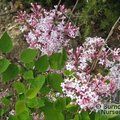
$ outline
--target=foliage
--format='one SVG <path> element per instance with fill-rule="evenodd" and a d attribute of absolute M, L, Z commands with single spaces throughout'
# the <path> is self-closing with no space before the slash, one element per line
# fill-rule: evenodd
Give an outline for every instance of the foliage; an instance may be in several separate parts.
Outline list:
<path fill-rule="evenodd" d="M 30 49 L 26 49 L 21 53 L 20 57 L 20 61 L 16 64 L 13 63 L 15 62 L 10 60 L 12 59 L 2 58 L 0 61 L 0 73 L 2 77 L 2 81 L 6 83 L 4 84 L 9 84 L 9 80 L 12 84 L 12 86 L 15 92 L 13 96 L 16 97 L 15 102 L 13 106 L 15 105 L 15 108 L 12 107 L 13 110 L 15 110 L 15 115 L 11 115 L 7 113 L 9 113 L 11 108 L 6 108 L 7 105 L 8 107 L 8 102 L 6 102 L 11 100 L 6 96 L 2 98 L 2 104 L 5 104 L 0 111 L 1 118 L 3 115 L 8 114 L 10 120 L 28 120 L 32 119 L 31 113 L 35 113 L 36 109 L 41 109 L 38 114 L 40 114 L 44 111 L 46 119 L 50 120 L 52 119 L 56 120 L 57 118 L 61 120 L 65 118 L 64 117 L 61 110 L 59 112 L 56 107 L 55 109 L 55 104 L 59 104 L 55 102 L 50 103 L 50 101 L 48 98 L 47 102 L 45 96 L 47 97 L 47 95 L 43 96 L 41 91 L 44 85 L 44 87 L 50 86 L 49 87 L 49 92 L 54 90 L 55 93 L 60 92 L 62 92 L 61 86 L 61 82 L 63 82 L 63 77 L 59 74 L 49 71 L 48 70 L 49 66 L 50 67 L 54 70 L 56 70 L 56 67 L 53 67 L 53 63 L 51 63 L 51 58 L 53 59 L 56 64 L 56 66 L 60 65 L 61 70 L 64 66 L 66 59 L 66 52 L 65 50 L 57 55 L 59 55 L 59 59 L 60 60 L 56 59 L 56 53 L 55 53 L 50 56 L 45 55 L 43 56 L 39 56 L 38 58 L 38 53 L 36 50 Z M 0 40 L 0 41 L 4 40 L 9 42 L 12 43 L 11 39 L 9 38 L 7 33 L 4 33 Z M 4 48 L 0 51 L 3 52 L 3 56 L 5 57 L 4 51 L 6 51 L 6 47 L 2 47 Z M 8 44 L 9 51 L 10 53 L 12 49 L 11 44 Z M 0 42 L 0 46 L 4 46 L 4 42 Z M 32 63 L 36 63 L 32 66 L 31 67 L 28 65 Z M 58 102 L 61 104 L 63 103 Z M 60 61 L 60 62 L 57 61 L 61 60 Z M 49 117 L 51 116 L 52 118 Z"/>
<path fill-rule="evenodd" d="M 120 3 L 119 1 L 109 0 L 88 0 L 88 3 L 87 1 L 82 9 L 82 14 L 80 11 L 80 17 L 78 18 L 78 22 L 82 23 L 81 27 L 82 25 L 84 28 L 82 29 L 83 31 L 84 36 L 83 37 L 89 36 L 93 34 L 90 34 L 94 32 L 94 30 L 98 29 L 99 32 L 102 32 L 102 30 L 107 31 L 107 33 L 108 33 L 110 29 L 119 16 L 120 11 L 119 10 Z"/>

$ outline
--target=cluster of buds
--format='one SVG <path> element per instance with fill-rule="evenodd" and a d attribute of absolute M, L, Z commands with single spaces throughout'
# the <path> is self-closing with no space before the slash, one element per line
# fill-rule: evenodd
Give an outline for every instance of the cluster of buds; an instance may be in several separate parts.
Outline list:
<path fill-rule="evenodd" d="M 79 28 L 73 25 L 72 24 L 71 22 L 67 22 L 67 16 L 66 18 L 67 10 L 64 5 L 59 6 L 55 6 L 55 8 L 51 10 L 48 11 L 42 8 L 40 5 L 36 4 L 32 4 L 31 13 L 27 14 L 24 10 L 24 12 L 19 12 L 17 19 L 17 20 L 21 25 L 21 29 L 22 31 L 26 31 L 26 33 L 25 37 L 28 44 L 29 44 L 30 48 L 36 48 L 41 50 L 42 54 L 45 54 L 50 55 L 55 52 L 57 52 L 63 48 L 61 47 L 66 47 L 70 39 L 74 38 L 79 35 Z"/>
<path fill-rule="evenodd" d="M 63 91 L 66 95 L 67 96 L 76 101 L 75 103 L 79 105 L 80 105 L 81 109 L 88 110 L 86 109 L 93 110 L 97 110 L 96 106 L 100 104 L 101 105 L 103 104 L 104 98 L 109 97 L 118 89 L 120 88 L 120 51 L 119 47 L 118 49 L 111 50 L 106 44 L 107 47 L 104 47 L 105 43 L 104 39 L 96 37 L 92 38 L 87 38 L 83 45 L 79 47 L 74 50 L 73 49 L 69 50 L 68 55 L 69 53 L 69 58 L 67 63 L 66 65 L 66 69 L 72 71 L 73 73 L 73 75 L 69 78 L 65 79 L 61 86 L 62 86 L 63 90 Z M 94 64 L 97 59 L 97 63 L 94 69 L 95 70 L 91 69 L 92 65 Z"/>

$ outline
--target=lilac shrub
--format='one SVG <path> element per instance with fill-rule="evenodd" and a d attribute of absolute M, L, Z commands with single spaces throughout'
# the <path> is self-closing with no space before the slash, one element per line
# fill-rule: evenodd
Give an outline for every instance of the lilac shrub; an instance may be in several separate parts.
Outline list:
<path fill-rule="evenodd" d="M 70 97 L 74 104 L 75 104 L 79 105 L 82 110 L 85 110 L 98 111 L 97 106 L 100 105 L 102 106 L 105 103 L 103 102 L 105 97 L 110 97 L 114 92 L 120 88 L 120 53 L 120 49 L 115 49 L 113 50 L 108 47 L 104 39 L 96 37 L 91 38 L 91 37 L 86 38 L 85 42 L 74 50 L 69 48 L 68 46 L 70 39 L 73 39 L 79 36 L 79 27 L 74 26 L 72 23 L 67 21 L 67 19 L 66 15 L 68 11 L 65 7 L 64 5 L 57 6 L 56 5 L 54 9 L 50 10 L 43 9 L 40 5 L 36 4 L 32 4 L 32 6 L 31 13 L 21 12 L 20 11 L 17 20 L 20 23 L 21 31 L 25 32 L 25 36 L 26 40 L 30 47 L 31 48 L 39 49 L 43 55 L 47 54 L 49 56 L 53 54 L 54 53 L 58 52 L 64 47 L 68 48 L 69 50 L 67 51 L 68 55 L 68 61 L 67 61 L 65 66 L 65 70 L 71 71 L 73 73 L 69 76 L 65 77 L 64 82 L 61 84 L 62 90 L 65 95 L 65 96 Z M 94 68 L 93 64 L 96 64 Z"/>
<path fill-rule="evenodd" d="M 107 41 L 112 32 L 110 32 L 106 40 L 99 37 L 90 37 L 86 38 L 84 42 L 79 45 L 76 44 L 73 49 L 71 43 L 77 43 L 80 34 L 79 31 L 79 27 L 75 26 L 72 21 L 70 22 L 72 15 L 70 16 L 68 9 L 66 9 L 64 5 L 59 5 L 50 10 L 46 10 L 36 3 L 32 5 L 31 9 L 28 14 L 27 11 L 19 12 L 16 20 L 20 26 L 20 29 L 23 33 L 27 43 L 30 47 L 23 50 L 19 53 L 19 57 L 11 56 L 14 52 L 14 45 L 11 38 L 7 32 L 5 32 L 0 39 L 0 50 L 1 54 L 0 63 L 1 88 L 0 93 L 0 117 L 2 120 L 6 119 L 13 120 L 54 120 L 97 120 L 101 120 L 106 119 L 111 117 L 116 118 L 117 112 L 119 113 L 113 104 L 114 108 L 108 116 L 101 115 L 101 110 L 105 110 L 105 105 L 108 105 L 108 103 L 118 102 L 118 97 L 120 90 L 120 48 L 116 48 L 112 49 L 107 45 Z M 112 108 L 108 106 L 108 110 L 112 110 Z M 73 12 L 75 7 L 74 7 L 72 11 Z M 112 113 L 114 115 L 109 115 Z M 108 113 L 109 111 L 105 111 Z"/>

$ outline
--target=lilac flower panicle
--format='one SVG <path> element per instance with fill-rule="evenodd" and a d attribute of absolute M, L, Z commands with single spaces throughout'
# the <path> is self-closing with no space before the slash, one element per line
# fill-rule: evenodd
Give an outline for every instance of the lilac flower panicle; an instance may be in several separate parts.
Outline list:
<path fill-rule="evenodd" d="M 66 65 L 66 69 L 70 71 L 73 71 L 75 75 L 67 78 L 64 81 L 61 85 L 63 91 L 66 96 L 71 98 L 73 100 L 79 105 L 81 109 L 87 110 L 98 111 L 97 107 L 98 105 L 102 106 L 104 103 L 104 97 L 108 97 L 115 93 L 116 90 L 120 88 L 120 49 L 113 49 L 115 50 L 110 49 L 106 44 L 104 48 L 103 46 L 105 43 L 104 39 L 96 37 L 92 38 L 91 39 L 90 37 L 86 39 L 82 46 L 76 48 L 76 50 L 71 49 L 68 51 L 68 55 L 69 57 Z M 93 71 L 91 71 L 91 67 L 95 59 L 98 59 L 98 61 L 97 65 L 95 69 L 96 72 L 93 75 Z M 105 70 L 106 68 L 109 72 L 107 74 L 103 75 L 101 72 L 101 70 Z M 99 52 L 101 48 L 102 48 L 101 52 Z"/>
<path fill-rule="evenodd" d="M 71 24 L 73 23 L 69 22 L 66 22 L 66 18 L 65 14 L 67 14 L 67 10 L 64 5 L 57 6 L 56 5 L 54 9 L 48 11 L 42 8 L 40 5 L 36 4 L 31 4 L 32 6 L 31 10 L 32 12 L 28 14 L 25 12 L 19 12 L 17 19 L 17 20 L 21 25 L 21 29 L 22 31 L 26 31 L 25 37 L 28 44 L 29 44 L 30 48 L 33 48 L 40 49 L 43 55 L 44 54 L 51 55 L 52 53 L 57 52 L 63 48 L 61 47 L 66 47 L 66 46 L 71 38 L 74 38 L 79 35 L 79 28 Z"/>

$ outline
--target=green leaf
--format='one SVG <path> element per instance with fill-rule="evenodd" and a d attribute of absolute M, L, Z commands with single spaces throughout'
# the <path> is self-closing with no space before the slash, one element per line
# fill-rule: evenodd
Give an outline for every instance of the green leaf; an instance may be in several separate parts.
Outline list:
<path fill-rule="evenodd" d="M 12 115 L 7 119 L 10 120 L 20 120 L 16 117 L 18 116 L 12 116 Z"/>
<path fill-rule="evenodd" d="M 14 82 L 13 85 L 14 89 L 18 92 L 16 93 L 25 93 L 26 89 L 24 84 L 20 82 Z"/>
<path fill-rule="evenodd" d="M 92 119 L 95 120 L 95 114 L 98 112 L 93 112 L 93 111 L 89 114 L 90 120 Z"/>
<path fill-rule="evenodd" d="M 24 101 L 22 100 L 20 100 L 16 102 L 15 107 L 16 114 L 18 115 L 27 110 L 27 108 Z"/>
<path fill-rule="evenodd" d="M 0 74 L 4 72 L 8 67 L 10 63 L 9 60 L 8 60 L 4 58 L 0 60 Z"/>
<path fill-rule="evenodd" d="M 111 118 L 114 118 L 119 115 L 119 108 L 115 107 L 117 108 L 110 107 L 112 108 L 109 107 L 107 110 L 106 107 L 103 111 L 102 109 L 99 114 L 101 114 L 100 118 L 101 117 L 102 118 L 99 120 L 103 120 L 102 119 L 104 120 L 107 120 Z M 113 113 L 109 111 L 111 111 L 115 112 Z M 112 102 L 111 105 L 112 107 Z M 113 106 L 115 105 L 114 103 Z M 116 103 L 116 105 L 117 105 L 117 104 Z"/>
<path fill-rule="evenodd" d="M 65 76 L 71 76 L 73 73 L 74 75 L 73 71 L 65 70 L 64 73 Z"/>
<path fill-rule="evenodd" d="M 17 65 L 13 64 L 10 64 L 6 71 L 2 74 L 2 78 L 4 82 L 5 82 L 9 81 L 13 79 L 17 76 L 19 72 L 19 67 L 18 69 Z"/>
<path fill-rule="evenodd" d="M 40 89 L 41 94 L 45 95 L 49 93 L 50 91 L 51 90 L 49 86 L 45 85 L 41 88 L 41 91 Z"/>
<path fill-rule="evenodd" d="M 50 103 L 46 104 L 46 105 L 43 109 L 43 111 L 45 115 L 45 120 L 64 120 L 64 116 L 63 116 L 62 112 L 58 111 L 54 106 L 52 103 Z"/>
<path fill-rule="evenodd" d="M 61 111 L 65 109 L 66 105 L 66 98 L 58 98 L 55 103 L 55 105 L 56 109 Z"/>
<path fill-rule="evenodd" d="M 39 89 L 37 88 L 31 88 L 27 91 L 26 95 L 28 99 L 32 99 L 32 98 L 36 97 L 37 93 L 38 95 Z"/>
<path fill-rule="evenodd" d="M 44 106 L 44 101 L 42 99 L 38 99 L 36 96 L 35 98 L 29 99 L 27 101 L 27 106 L 30 108 L 39 108 Z"/>
<path fill-rule="evenodd" d="M 50 65 L 51 68 L 56 70 L 60 69 L 59 62 L 61 55 L 61 53 L 55 53 L 53 54 L 49 57 Z"/>
<path fill-rule="evenodd" d="M 95 113 L 95 120 L 100 120 L 100 113 L 96 112 L 98 113 Z"/>
<path fill-rule="evenodd" d="M 7 111 L 4 107 L 3 109 L 0 109 L 0 117 L 4 116 Z"/>
<path fill-rule="evenodd" d="M 61 75 L 60 74 L 52 73 L 54 74 L 50 74 L 48 75 L 48 79 L 49 83 L 54 90 L 60 92 L 62 92 L 61 84 L 63 81 L 63 79 Z"/>
<path fill-rule="evenodd" d="M 4 53 L 8 53 L 12 50 L 13 46 L 12 41 L 10 37 L 6 31 L 2 36 L 0 40 L 0 50 Z"/>
<path fill-rule="evenodd" d="M 28 110 L 26 110 L 21 113 L 17 115 L 18 120 L 33 120 L 31 118 Z"/>
<path fill-rule="evenodd" d="M 44 101 L 45 100 L 39 99 L 38 100 L 38 106 L 41 107 L 45 106 Z"/>
<path fill-rule="evenodd" d="M 29 89 L 26 94 L 27 98 L 31 99 L 35 97 L 36 97 L 36 96 L 42 87 L 45 82 L 45 78 L 42 74 L 41 76 L 39 76 L 33 80 L 32 86 L 33 87 Z"/>
<path fill-rule="evenodd" d="M 79 114 L 76 114 L 74 120 L 79 120 Z"/>
<path fill-rule="evenodd" d="M 32 85 L 33 88 L 38 87 L 39 89 L 40 90 L 43 86 L 45 82 L 45 76 L 44 75 L 40 75 L 36 77 L 33 82 Z"/>
<path fill-rule="evenodd" d="M 108 119 L 107 115 L 101 114 L 99 116 L 99 120 L 108 120 Z M 96 120 L 96 116 L 95 115 L 95 120 Z"/>
<path fill-rule="evenodd" d="M 35 65 L 35 63 L 33 62 L 29 62 L 31 63 L 26 63 L 25 65 L 27 69 L 33 69 Z"/>
<path fill-rule="evenodd" d="M 9 106 L 10 104 L 10 99 L 6 98 L 8 97 L 3 97 L 1 100 L 2 104 L 4 104 L 4 106 Z"/>
<path fill-rule="evenodd" d="M 32 70 L 28 70 L 30 71 L 25 71 L 23 77 L 25 80 L 34 79 L 33 72 Z"/>
<path fill-rule="evenodd" d="M 21 100 L 25 100 L 26 99 L 26 95 L 25 92 L 20 94 L 19 95 L 18 97 L 20 97 L 17 99 Z M 26 90 L 25 89 L 25 91 L 26 91 Z"/>
<path fill-rule="evenodd" d="M 64 67 L 67 60 L 67 54 L 65 49 L 63 49 L 61 54 L 60 63 L 61 68 L 63 68 Z"/>
<path fill-rule="evenodd" d="M 27 106 L 30 108 L 38 108 L 38 100 L 35 96 L 35 98 L 29 99 L 27 99 Z"/>
<path fill-rule="evenodd" d="M 37 55 L 37 51 L 33 49 L 27 49 L 25 50 L 21 53 L 21 54 L 20 58 L 22 62 L 27 63 L 33 62 L 33 61 Z"/>
<path fill-rule="evenodd" d="M 117 116 L 112 118 L 106 119 L 107 120 L 120 120 L 120 115 L 118 114 Z"/>
<path fill-rule="evenodd" d="M 74 105 L 69 103 L 66 107 L 66 110 L 70 112 L 77 112 L 79 107 L 80 106 Z"/>
<path fill-rule="evenodd" d="M 43 72 L 44 72 L 48 69 L 49 65 L 49 59 L 47 55 L 43 55 L 45 56 L 41 56 L 39 59 L 39 60 L 36 61 L 35 66 L 38 71 Z"/>
<path fill-rule="evenodd" d="M 82 119 L 85 120 L 90 120 L 89 113 L 86 111 L 82 111 L 84 112 L 81 112 Z"/>
<path fill-rule="evenodd" d="M 52 69 L 58 70 L 63 68 L 67 59 L 67 55 L 65 50 L 63 49 L 62 53 L 56 53 L 52 54 L 49 58 L 50 66 Z"/>

